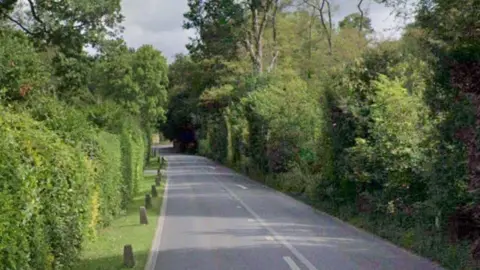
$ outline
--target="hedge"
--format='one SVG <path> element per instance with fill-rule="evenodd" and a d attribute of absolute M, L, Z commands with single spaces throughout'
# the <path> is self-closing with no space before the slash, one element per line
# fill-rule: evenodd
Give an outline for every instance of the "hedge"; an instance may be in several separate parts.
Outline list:
<path fill-rule="evenodd" d="M 96 189 L 99 194 L 99 201 L 98 203 L 100 220 L 97 222 L 103 226 L 109 225 L 112 220 L 120 211 L 122 199 L 122 189 L 121 187 L 123 182 L 122 169 L 122 155 L 120 145 L 120 140 L 118 135 L 101 131 L 98 136 L 98 161 L 99 165 L 97 170 L 96 185 Z"/>
<path fill-rule="evenodd" d="M 107 132 L 94 126 L 84 113 L 55 101 L 49 102 L 41 99 L 34 107 L 9 109 L 1 107 L 0 118 L 0 180 L 2 186 L 0 193 L 0 269 L 68 269 L 75 263 L 85 239 L 95 237 L 97 229 L 108 225 L 133 198 L 137 191 L 139 181 L 143 175 L 145 148 L 145 138 L 140 126 L 132 118 L 123 119 L 119 129 Z"/>
<path fill-rule="evenodd" d="M 92 164 L 78 149 L 64 143 L 61 138 L 40 123 L 33 120 L 25 113 L 14 114 L 2 109 L 0 116 L 0 180 L 2 186 L 0 193 L 0 251 L 0 269 L 56 269 L 70 266 L 77 256 L 91 216 L 89 209 L 90 196 L 93 184 L 89 168 Z"/>
<path fill-rule="evenodd" d="M 138 190 L 138 184 L 143 175 L 145 148 L 145 141 L 143 137 L 144 135 L 139 126 L 129 119 L 125 119 L 125 123 L 122 129 L 122 133 L 120 135 L 120 139 L 122 158 L 122 174 L 123 178 L 122 193 L 122 207 L 125 208 L 132 199 Z"/>

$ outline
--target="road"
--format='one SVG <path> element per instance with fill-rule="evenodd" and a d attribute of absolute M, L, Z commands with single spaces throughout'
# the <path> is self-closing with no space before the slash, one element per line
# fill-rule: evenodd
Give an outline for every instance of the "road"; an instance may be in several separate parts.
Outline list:
<path fill-rule="evenodd" d="M 341 269 L 348 270 L 397 269 L 402 270 L 417 269 L 421 270 L 442 269 L 438 266 L 365 232 L 359 230 L 276 191 L 266 187 L 203 157 L 164 153 L 169 165 L 167 170 L 168 180 L 164 204 L 164 214 L 159 223 L 159 229 L 152 249 L 151 262 L 147 269 L 162 270 L 181 270 L 185 269 L 214 270 L 218 269 L 305 270 Z"/>

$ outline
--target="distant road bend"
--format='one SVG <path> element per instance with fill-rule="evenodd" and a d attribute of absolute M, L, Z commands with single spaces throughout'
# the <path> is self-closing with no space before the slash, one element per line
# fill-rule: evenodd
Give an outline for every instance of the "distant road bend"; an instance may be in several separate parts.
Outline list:
<path fill-rule="evenodd" d="M 273 270 L 370 270 L 374 269 L 403 270 L 417 269 L 421 270 L 442 269 L 438 265 L 410 253 L 374 236 L 356 229 L 325 214 L 320 213 L 306 205 L 249 179 L 205 158 L 171 153 L 166 147 L 157 149 L 167 158 L 169 166 L 167 170 L 168 182 L 164 204 L 164 217 L 160 219 L 159 229 L 153 246 L 151 259 L 147 269 L 154 270 L 181 270 L 185 269 L 206 270 L 244 269 Z"/>

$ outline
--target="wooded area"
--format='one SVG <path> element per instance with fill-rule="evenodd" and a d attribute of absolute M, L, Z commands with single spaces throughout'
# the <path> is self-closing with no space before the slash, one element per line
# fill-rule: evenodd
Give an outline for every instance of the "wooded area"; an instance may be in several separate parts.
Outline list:
<path fill-rule="evenodd" d="M 76 264 L 83 245 L 88 239 L 94 239 L 97 232 L 108 225 L 121 214 L 137 192 L 139 180 L 143 178 L 144 162 L 149 159 L 151 135 L 160 120 L 165 119 L 168 92 L 167 62 L 160 52 L 148 45 L 131 50 L 120 37 L 122 16 L 120 12 L 120 0 L 54 1 L 25 1 L 7 0 L 0 2 L 0 213 L 0 269 L 69 269 Z M 86 45 L 98 52 L 94 56 L 85 52 Z"/>
<path fill-rule="evenodd" d="M 325 210 L 439 262 L 449 269 L 472 269 L 480 255 L 480 229 L 478 191 L 480 183 L 480 153 L 478 149 L 478 130 L 480 126 L 480 99 L 478 85 L 480 78 L 480 1 L 420 0 L 378 0 L 382 4 L 393 7 L 398 17 L 407 16 L 408 7 L 414 7 L 413 22 L 407 25 L 399 40 L 375 40 L 364 1 L 357 1 L 358 12 L 348 16 L 338 23 L 333 22 L 335 0 L 248 0 L 243 1 L 225 0 L 207 1 L 189 0 L 189 10 L 185 15 L 184 29 L 195 29 L 198 35 L 188 46 L 189 55 L 178 55 L 169 70 L 169 106 L 166 125 L 161 126 L 168 138 L 175 139 L 175 129 L 189 122 L 197 127 L 200 153 L 242 171 L 271 186 L 299 197 Z"/>

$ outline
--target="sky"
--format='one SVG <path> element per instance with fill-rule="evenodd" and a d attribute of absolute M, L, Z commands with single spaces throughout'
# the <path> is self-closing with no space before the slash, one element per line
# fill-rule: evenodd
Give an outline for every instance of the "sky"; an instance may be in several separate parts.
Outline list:
<path fill-rule="evenodd" d="M 144 44 L 150 44 L 161 51 L 167 58 L 171 62 L 174 58 L 175 54 L 187 52 L 185 46 L 189 41 L 189 37 L 194 35 L 194 31 L 187 31 L 182 28 L 183 20 L 183 15 L 187 10 L 187 0 L 122 0 L 122 9 L 125 16 L 125 20 L 123 24 L 125 31 L 123 35 L 129 47 L 136 48 Z M 399 35 L 398 28 L 399 24 L 391 14 L 391 10 L 379 4 L 374 3 L 373 0 L 366 0 L 364 3 L 364 10 L 368 12 L 368 16 L 372 19 L 372 25 L 376 32 L 384 38 L 393 38 Z M 338 21 L 347 15 L 357 11 L 356 6 L 356 0 L 331 0 L 338 8 L 334 14 L 334 21 Z"/>

